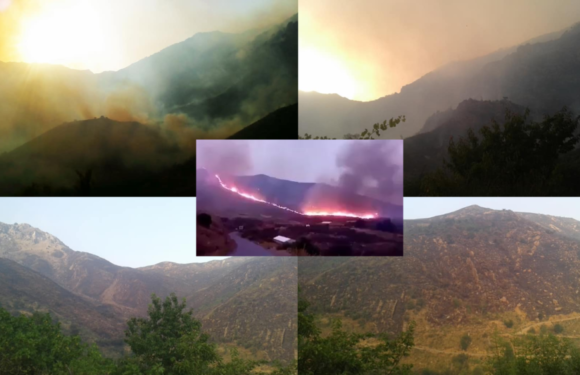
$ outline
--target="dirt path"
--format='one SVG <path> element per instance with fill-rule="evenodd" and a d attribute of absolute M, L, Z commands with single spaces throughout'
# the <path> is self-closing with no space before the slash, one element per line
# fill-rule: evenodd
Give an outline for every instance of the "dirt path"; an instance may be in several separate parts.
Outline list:
<path fill-rule="evenodd" d="M 558 319 L 555 319 L 537 323 L 532 324 L 525 327 L 519 331 L 514 334 L 519 335 L 521 335 L 526 334 L 529 329 L 533 328 L 538 327 L 544 324 L 547 325 L 552 325 L 555 323 L 574 320 L 579 320 L 580 316 L 573 316 L 575 317 L 570 317 Z"/>
<path fill-rule="evenodd" d="M 414 346 L 413 349 L 415 350 L 424 351 L 436 354 L 441 354 L 454 355 L 465 354 L 469 356 L 478 357 L 483 357 L 487 356 L 487 353 L 475 352 L 462 351 L 446 350 L 440 350 L 427 347 L 419 346 Z"/>

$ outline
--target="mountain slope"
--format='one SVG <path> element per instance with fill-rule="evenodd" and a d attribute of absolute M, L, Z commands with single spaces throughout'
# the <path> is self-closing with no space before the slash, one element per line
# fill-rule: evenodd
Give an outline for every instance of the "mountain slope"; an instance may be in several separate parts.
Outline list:
<path fill-rule="evenodd" d="M 490 126 L 494 120 L 501 124 L 505 117 L 507 111 L 516 114 L 521 114 L 525 113 L 525 108 L 506 100 L 496 101 L 485 101 L 467 100 L 460 103 L 456 109 L 436 113 L 428 119 L 419 133 L 404 140 L 404 178 L 410 181 L 420 177 L 423 173 L 428 173 L 443 165 L 443 160 L 448 157 L 448 148 L 451 137 L 457 140 L 461 137 L 466 137 L 470 128 L 478 135 L 481 128 L 486 125 Z"/>
<path fill-rule="evenodd" d="M 453 63 L 436 70 L 402 88 L 400 93 L 389 95 L 371 102 L 357 102 L 331 95 L 300 92 L 300 134 L 307 133 L 341 138 L 348 133 L 357 133 L 377 122 L 404 114 L 407 122 L 387 131 L 386 138 L 408 137 L 417 133 L 430 115 L 438 111 L 444 111 L 454 107 L 466 99 L 497 100 L 507 97 L 516 104 L 528 107 L 542 114 L 555 112 L 565 105 L 579 112 L 578 87 L 580 61 L 576 53 L 580 40 L 580 23 L 570 29 L 536 38 L 516 47 L 468 61 Z"/>
<path fill-rule="evenodd" d="M 349 210 L 355 212 L 375 212 L 384 217 L 402 218 L 402 207 L 348 191 L 334 186 L 318 183 L 304 183 L 280 179 L 261 174 L 252 176 L 220 176 L 226 185 L 235 186 L 244 192 L 255 195 L 267 201 L 301 212 L 309 210 Z M 220 187 L 217 181 L 210 172 L 198 168 L 197 173 L 198 177 L 197 194 L 199 198 L 197 211 L 223 208 L 241 212 L 258 212 L 269 215 L 283 215 L 288 216 L 289 213 L 271 206 L 239 197 L 232 193 Z"/>
<path fill-rule="evenodd" d="M 0 156 L 0 178 L 5 182 L 0 189 L 4 195 L 20 194 L 33 184 L 56 190 L 73 191 L 78 180 L 77 171 L 84 174 L 90 170 L 98 186 L 104 190 L 117 188 L 133 183 L 182 159 L 183 155 L 175 145 L 168 141 L 157 129 L 134 122 L 119 122 L 104 118 L 95 119 L 64 124 L 51 130 L 10 152 Z"/>
<path fill-rule="evenodd" d="M 298 104 L 293 105 L 281 108 L 241 130 L 228 138 L 229 139 L 298 139 Z"/>
<path fill-rule="evenodd" d="M 489 343 L 486 339 L 496 331 L 502 334 L 511 335 L 541 321 L 550 326 L 546 318 L 555 319 L 577 316 L 580 311 L 580 241 L 558 234 L 555 228 L 548 229 L 527 218 L 530 214 L 520 214 L 509 211 L 497 211 L 475 206 L 471 206 L 455 212 L 427 219 L 405 221 L 405 257 L 368 259 L 360 258 L 327 259 L 299 258 L 299 281 L 304 297 L 311 302 L 313 311 L 324 315 L 339 315 L 355 322 L 365 329 L 377 332 L 400 332 L 411 319 L 417 322 L 416 346 L 459 353 L 459 337 L 467 331 L 474 340 L 466 355 L 485 353 Z M 565 223 L 570 227 L 572 221 L 541 215 L 546 222 Z M 421 360 L 424 350 L 417 349 L 411 359 Z M 511 319 L 515 324 L 512 330 L 502 323 Z M 449 365 L 452 357 L 443 355 Z"/>
<path fill-rule="evenodd" d="M 125 321 L 119 319 L 118 312 L 110 306 L 94 304 L 85 299 L 66 290 L 47 278 L 15 262 L 4 258 L 0 258 L 0 301 L 3 307 L 14 312 L 50 311 L 52 316 L 68 323 L 74 323 L 90 330 L 91 334 L 107 338 L 122 338 Z"/>
<path fill-rule="evenodd" d="M 72 250 L 58 239 L 27 224 L 0 224 L 0 303 L 15 310 L 47 310 L 66 321 L 75 323 L 90 337 L 100 339 L 99 344 L 106 347 L 107 339 L 119 345 L 127 319 L 134 316 L 145 316 L 152 292 L 163 298 L 171 293 L 187 298 L 188 307 L 194 307 L 194 315 L 202 321 L 204 329 L 212 335 L 212 339 L 227 344 L 234 344 L 252 351 L 258 356 L 270 360 L 291 360 L 295 357 L 296 264 L 289 260 L 273 262 L 263 258 L 243 258 L 237 257 L 203 263 L 181 264 L 166 262 L 136 269 L 117 266 L 97 256 Z"/>

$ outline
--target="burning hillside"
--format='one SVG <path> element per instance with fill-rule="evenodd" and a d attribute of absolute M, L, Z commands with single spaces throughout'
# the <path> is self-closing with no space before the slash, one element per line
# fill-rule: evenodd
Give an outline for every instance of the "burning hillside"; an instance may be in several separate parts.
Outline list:
<path fill-rule="evenodd" d="M 246 193 L 234 186 L 229 186 L 224 183 L 217 173 L 215 176 L 221 187 L 244 198 L 258 202 L 265 203 L 283 210 L 286 210 L 300 215 L 309 216 L 321 216 L 342 217 L 346 217 L 366 219 L 371 219 L 379 217 L 377 213 L 364 213 L 350 212 L 342 210 L 308 210 L 301 212 L 296 211 L 291 209 L 257 197 L 253 194 Z"/>

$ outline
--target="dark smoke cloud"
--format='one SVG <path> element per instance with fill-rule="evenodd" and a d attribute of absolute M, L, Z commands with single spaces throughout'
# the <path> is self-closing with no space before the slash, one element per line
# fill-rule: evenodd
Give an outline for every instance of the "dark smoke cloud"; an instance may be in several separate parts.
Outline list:
<path fill-rule="evenodd" d="M 403 140 L 376 140 L 374 141 L 357 141 L 348 144 L 337 157 L 337 166 L 343 170 L 337 182 L 338 186 L 350 192 L 371 197 L 395 204 L 402 204 L 403 188 Z"/>
<path fill-rule="evenodd" d="M 211 172 L 229 175 L 240 175 L 248 172 L 252 170 L 253 166 L 250 150 L 250 144 L 246 141 L 240 141 L 230 140 L 226 141 L 212 140 L 197 141 L 197 167 L 206 169 Z"/>

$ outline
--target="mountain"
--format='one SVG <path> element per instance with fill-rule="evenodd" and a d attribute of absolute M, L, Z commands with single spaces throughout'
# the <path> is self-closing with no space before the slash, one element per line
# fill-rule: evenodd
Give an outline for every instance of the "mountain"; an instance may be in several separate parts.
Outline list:
<path fill-rule="evenodd" d="M 472 129 L 476 135 L 483 126 L 490 125 L 494 119 L 501 124 L 505 117 L 506 111 L 516 114 L 523 114 L 526 109 L 507 100 L 495 101 L 478 101 L 470 99 L 462 102 L 454 109 L 436 113 L 428 119 L 419 133 L 404 140 L 404 172 L 405 180 L 413 180 L 419 178 L 422 174 L 430 172 L 443 165 L 443 161 L 448 155 L 448 147 L 451 137 L 456 140 L 460 137 L 466 137 L 468 129 Z"/>
<path fill-rule="evenodd" d="M 216 32 L 198 34 L 116 72 L 94 73 L 69 69 L 59 66 L 0 62 L 0 116 L 5 120 L 0 127 L 0 179 L 6 182 L 0 191 L 1 195 L 97 195 L 101 196 L 172 195 L 188 194 L 187 186 L 183 192 L 177 169 L 195 153 L 195 140 L 207 138 L 247 137 L 272 139 L 297 138 L 298 20 L 297 15 L 269 28 L 235 34 Z M 78 176 L 76 170 L 85 175 L 92 171 L 92 190 L 87 189 L 89 178 Z M 176 184 L 159 183 L 158 177 Z M 75 189 L 75 182 L 86 185 Z"/>
<path fill-rule="evenodd" d="M 542 114 L 552 114 L 566 105 L 580 114 L 578 90 L 580 77 L 580 62 L 576 53 L 580 44 L 580 23 L 568 29 L 533 39 L 519 46 L 499 51 L 473 60 L 451 63 L 426 75 L 402 88 L 400 92 L 369 102 L 358 102 L 332 95 L 299 92 L 300 109 L 299 126 L 300 134 L 306 133 L 332 137 L 342 137 L 348 133 L 358 133 L 378 122 L 402 115 L 406 116 L 406 122 L 386 132 L 386 138 L 408 137 L 417 134 L 427 119 L 438 111 L 445 111 L 468 99 L 487 100 L 499 100 L 507 96 L 510 101 Z"/>
<path fill-rule="evenodd" d="M 338 187 L 319 183 L 305 183 L 280 179 L 262 174 L 251 176 L 220 176 L 227 185 L 236 187 L 244 192 L 255 195 L 266 201 L 301 212 L 313 207 L 323 207 L 334 210 L 347 210 L 355 212 L 376 212 L 381 216 L 385 217 L 402 218 L 402 207 L 365 196 L 356 194 Z M 198 203 L 198 209 L 217 209 L 221 207 L 239 212 L 258 212 L 265 215 L 292 216 L 293 214 L 259 202 L 255 202 L 238 196 L 222 188 L 212 174 L 204 170 L 197 170 L 198 179 L 197 192 L 199 198 Z"/>
<path fill-rule="evenodd" d="M 138 268 L 120 267 L 94 255 L 72 250 L 57 238 L 27 224 L 0 224 L 0 259 L 10 266 L 10 273 L 19 277 L 0 277 L 0 301 L 3 306 L 24 306 L 27 310 L 44 309 L 64 319 L 69 319 L 83 330 L 98 336 L 97 344 L 109 340 L 120 343 L 126 320 L 133 316 L 145 316 L 152 292 L 163 298 L 171 293 L 187 298 L 188 306 L 194 308 L 194 314 L 216 341 L 249 349 L 258 356 L 267 359 L 291 360 L 294 356 L 295 339 L 296 267 L 292 262 L 268 263 L 265 259 L 236 257 L 218 261 L 190 264 L 161 263 L 153 266 Z M 73 319 L 75 312 L 91 311 L 86 313 L 86 317 Z M 38 287 L 38 295 L 30 292 Z M 117 331 L 112 331 L 111 324 Z"/>
<path fill-rule="evenodd" d="M 415 349 L 409 361 L 419 368 L 437 363 L 442 368 L 451 364 L 451 357 L 461 353 L 459 342 L 462 335 L 466 333 L 472 337 L 472 344 L 465 354 L 475 360 L 486 354 L 490 336 L 495 332 L 504 335 L 514 335 L 543 324 L 550 326 L 557 321 L 579 321 L 580 305 L 580 242 L 577 235 L 580 222 L 546 215 L 516 213 L 508 210 L 492 210 L 477 206 L 471 206 L 451 213 L 431 218 L 405 221 L 405 241 L 404 258 L 299 258 L 299 283 L 304 297 L 312 303 L 312 310 L 325 317 L 342 316 L 350 327 L 378 332 L 398 333 L 411 321 L 418 323 L 415 340 Z M 570 326 L 568 335 L 574 336 L 574 327 Z M 513 328 L 503 323 L 511 321 Z"/>
<path fill-rule="evenodd" d="M 75 184 L 79 181 L 78 172 L 85 174 L 90 170 L 98 187 L 103 190 L 120 189 L 125 185 L 138 184 L 143 177 L 167 167 L 172 163 L 183 159 L 183 153 L 172 143 L 167 140 L 157 129 L 134 122 L 119 122 L 103 118 L 64 124 L 54 128 L 12 151 L 0 156 L 0 178 L 7 183 L 0 188 L 4 195 L 18 195 L 35 185 L 51 190 L 75 193 Z"/>
<path fill-rule="evenodd" d="M 298 104 L 293 105 L 281 108 L 252 124 L 246 127 L 228 138 L 229 139 L 298 139 L 298 130 L 297 126 L 298 120 Z"/>
<path fill-rule="evenodd" d="M 15 262 L 4 258 L 0 258 L 0 305 L 12 313 L 31 313 L 35 311 L 50 312 L 53 318 L 58 319 L 69 332 L 75 329 L 80 330 L 83 337 L 93 341 L 97 341 L 103 346 L 122 347 L 122 340 L 125 323 L 119 316 L 119 312 L 112 306 L 93 303 L 61 287 L 51 280 Z"/>

